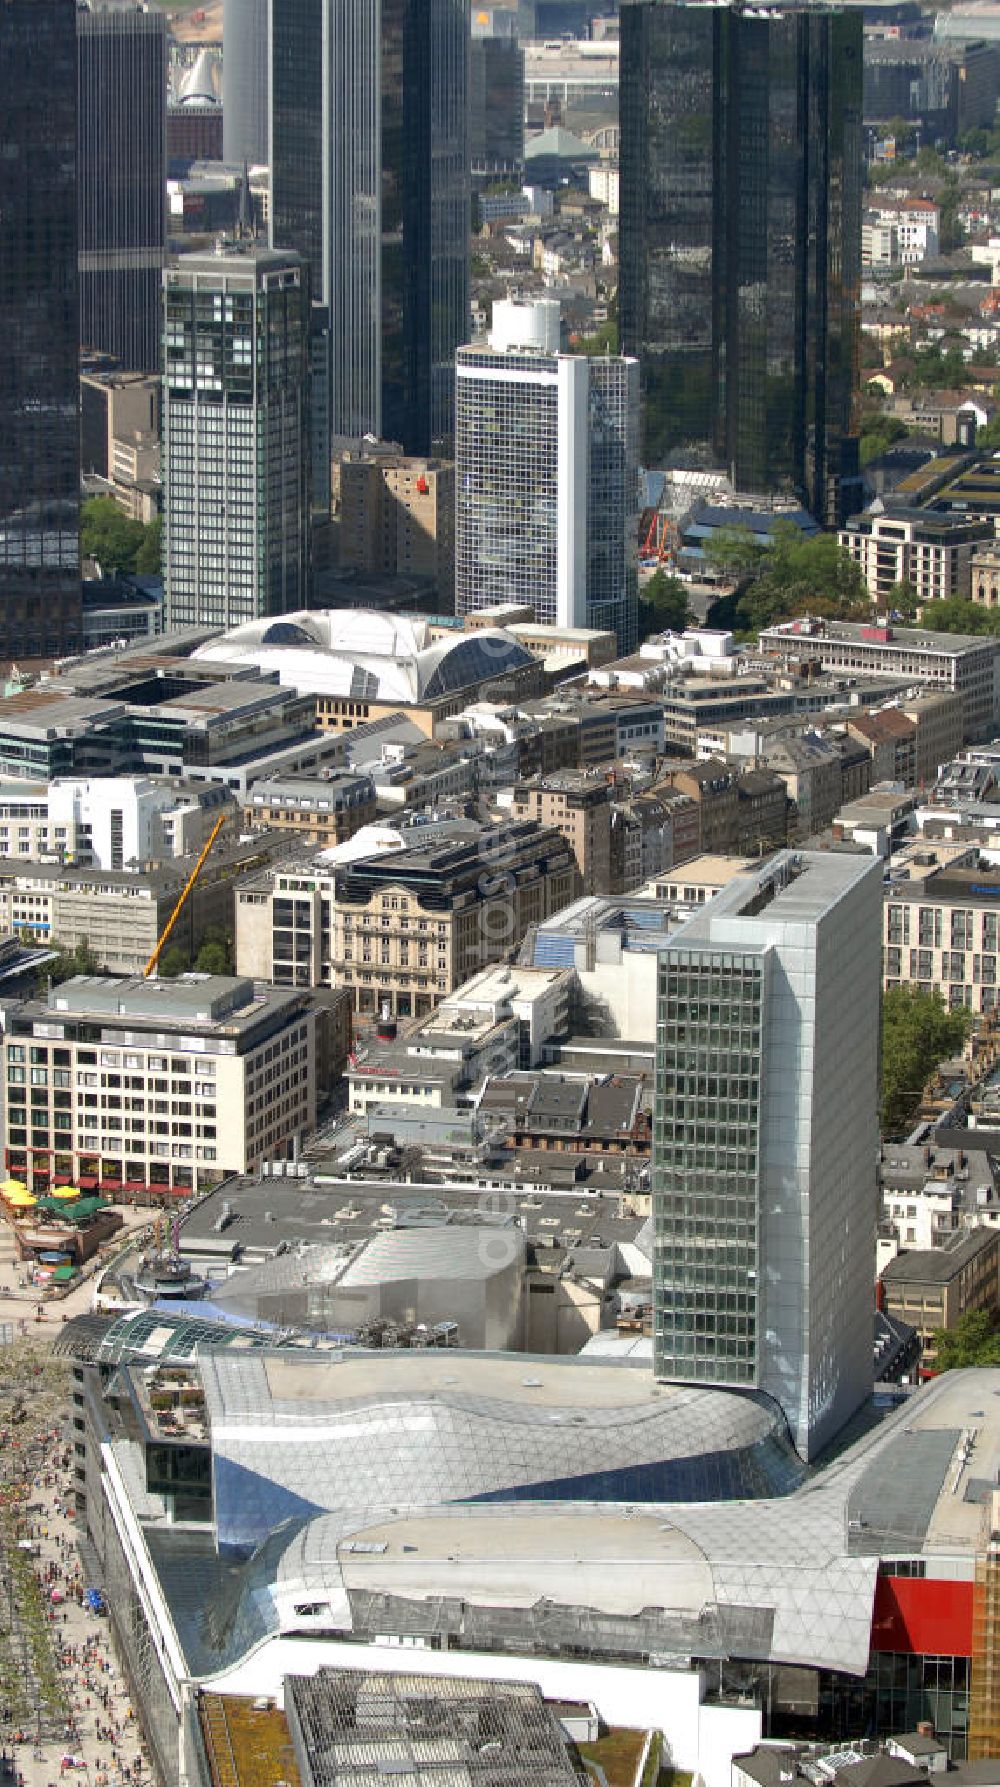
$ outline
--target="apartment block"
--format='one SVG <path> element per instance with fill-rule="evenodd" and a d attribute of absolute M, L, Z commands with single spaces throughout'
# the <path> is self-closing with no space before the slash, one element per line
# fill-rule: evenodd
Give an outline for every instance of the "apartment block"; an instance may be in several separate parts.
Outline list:
<path fill-rule="evenodd" d="M 339 565 L 375 575 L 400 575 L 432 578 L 440 596 L 452 597 L 454 582 L 455 524 L 455 471 L 451 461 L 415 457 L 367 446 L 343 453 L 333 464 L 333 511 L 339 523 Z"/>
<path fill-rule="evenodd" d="M 546 827 L 556 827 L 572 848 L 585 894 L 611 892 L 611 844 L 612 822 L 611 791 L 609 784 L 600 772 L 570 772 L 518 784 L 513 788 L 512 811 L 517 820 L 533 820 Z"/>
<path fill-rule="evenodd" d="M 672 786 L 697 804 L 699 811 L 699 850 L 708 854 L 725 854 L 737 850 L 740 828 L 740 804 L 738 788 L 738 772 L 720 760 L 708 760 L 671 772 L 669 779 Z"/>
<path fill-rule="evenodd" d="M 989 869 L 944 866 L 915 881 L 894 881 L 886 890 L 883 921 L 884 981 L 886 988 L 915 983 L 922 991 L 939 993 L 950 1008 L 965 1007 L 980 1014 L 997 1009 L 997 967 L 1000 950 L 1000 873 Z"/>
<path fill-rule="evenodd" d="M 872 601 L 889 608 L 893 585 L 906 581 L 913 585 L 921 603 L 970 596 L 971 558 L 978 545 L 994 537 L 993 521 L 912 508 L 892 507 L 878 513 L 870 512 L 851 517 L 837 535 L 839 542 L 861 568 Z"/>
<path fill-rule="evenodd" d="M 315 1016 L 308 993 L 257 989 L 250 980 L 221 976 L 187 975 L 166 981 L 76 976 L 12 1012 L 3 1042 L 5 1168 L 39 1190 L 61 1181 L 124 1196 L 153 1193 L 186 1195 L 287 1152 L 292 1139 L 314 1127 L 316 1109 Z"/>
<path fill-rule="evenodd" d="M 239 971 L 286 987 L 334 986 L 350 988 L 354 1012 L 372 1019 L 385 1005 L 395 1017 L 425 1016 L 448 994 L 490 963 L 509 958 L 529 929 L 562 908 L 579 893 L 580 877 L 570 845 L 556 829 L 515 821 L 493 829 L 463 821 L 426 822 L 414 828 L 413 844 L 338 866 L 317 858 L 290 862 L 236 890 L 236 952 Z"/>

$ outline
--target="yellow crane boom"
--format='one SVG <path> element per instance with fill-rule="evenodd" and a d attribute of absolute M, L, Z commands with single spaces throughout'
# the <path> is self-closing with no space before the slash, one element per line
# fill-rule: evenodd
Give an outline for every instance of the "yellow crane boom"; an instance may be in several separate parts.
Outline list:
<path fill-rule="evenodd" d="M 143 977 L 148 978 L 154 971 L 164 948 L 213 846 L 225 822 L 225 816 L 220 816 L 212 830 L 158 940 L 155 948 L 144 968 Z"/>

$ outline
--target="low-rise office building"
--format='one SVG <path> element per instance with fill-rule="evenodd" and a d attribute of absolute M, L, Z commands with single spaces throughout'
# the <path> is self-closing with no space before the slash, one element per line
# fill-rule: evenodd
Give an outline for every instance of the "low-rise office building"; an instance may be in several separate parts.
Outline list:
<path fill-rule="evenodd" d="M 372 1017 L 387 1005 L 394 1017 L 424 1016 L 471 975 L 514 952 L 530 928 L 567 904 L 579 890 L 579 874 L 569 845 L 555 829 L 519 821 L 488 829 L 470 822 L 414 825 L 405 846 L 338 866 L 318 856 L 290 863 L 238 890 L 236 898 L 236 948 L 238 970 L 284 986 L 332 985 L 350 987 L 355 1013 Z"/>
<path fill-rule="evenodd" d="M 917 1328 L 923 1342 L 922 1362 L 925 1369 L 933 1369 L 936 1352 L 934 1339 L 935 1331 L 953 1329 L 963 1315 L 975 1311 L 995 1312 L 1000 1301 L 1000 1230 L 990 1227 L 954 1232 L 943 1245 L 924 1250 L 901 1251 L 883 1269 L 880 1280 L 886 1313 Z"/>
<path fill-rule="evenodd" d="M 152 864 L 200 851 L 219 817 L 234 818 L 238 808 L 226 787 L 171 777 L 108 777 L 33 783 L 14 779 L 0 784 L 0 856 L 33 860 L 44 859 L 102 869 Z"/>
<path fill-rule="evenodd" d="M 189 1193 L 281 1154 L 314 1127 L 316 1108 L 316 1017 L 308 993 L 256 988 L 250 980 L 221 976 L 185 975 L 171 981 L 77 976 L 51 989 L 47 998 L 28 1002 L 9 1015 L 4 1041 L 4 1159 L 6 1170 L 37 1189 L 61 1181 L 126 1194 Z"/>
<path fill-rule="evenodd" d="M 129 975 L 143 970 L 195 864 L 196 856 L 187 855 L 148 869 L 99 869 L 0 857 L 0 929 L 66 951 L 86 946 L 105 970 Z M 268 832 L 237 843 L 216 842 L 189 897 L 171 941 L 193 955 L 204 930 L 211 925 L 232 932 L 234 885 L 244 876 L 271 862 L 287 846 L 280 834 Z"/>
<path fill-rule="evenodd" d="M 271 778 L 254 783 L 243 810 L 246 818 L 251 824 L 297 835 L 316 845 L 331 846 L 344 842 L 376 818 L 376 790 L 369 774 L 344 772 L 316 776 L 292 776 Z"/>
<path fill-rule="evenodd" d="M 993 735 L 1000 712 L 1000 638 L 938 633 L 883 624 L 870 625 L 804 617 L 765 628 L 758 639 L 763 656 L 791 667 L 816 666 L 823 670 L 865 678 L 896 676 L 934 692 L 953 691 L 962 697 L 964 738 L 969 741 Z"/>
<path fill-rule="evenodd" d="M 1000 954 L 1000 875 L 993 869 L 946 864 L 918 879 L 894 880 L 887 886 L 883 917 L 883 974 L 886 988 L 914 983 L 922 991 L 939 993 L 950 1008 L 965 1007 L 980 1014 L 997 1009 L 998 961 Z"/>

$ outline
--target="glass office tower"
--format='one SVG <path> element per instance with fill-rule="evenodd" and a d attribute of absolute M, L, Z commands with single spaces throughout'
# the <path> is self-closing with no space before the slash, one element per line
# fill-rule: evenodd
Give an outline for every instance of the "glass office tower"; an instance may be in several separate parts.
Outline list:
<path fill-rule="evenodd" d="M 6 0 L 0 20 L 0 658 L 36 658 L 74 650 L 81 644 L 82 614 L 79 568 L 79 421 L 76 149 L 77 53 L 75 0 Z"/>
<path fill-rule="evenodd" d="M 224 628 L 309 605 L 309 277 L 299 258 L 242 240 L 215 252 L 184 255 L 164 273 L 165 355 L 163 401 L 164 560 L 166 619 L 169 627 L 208 625 Z"/>
<path fill-rule="evenodd" d="M 560 352 L 560 305 L 552 300 L 495 301 L 489 344 L 461 347 L 457 360 L 456 424 L 455 612 L 460 615 L 505 603 L 528 604 L 541 623 L 615 631 L 622 653 L 635 647 L 637 618 L 633 548 L 637 492 L 638 369 L 634 361 L 621 356 L 593 357 Z"/>
<path fill-rule="evenodd" d="M 872 1391 L 874 1306 L 881 903 L 881 867 L 867 858 L 783 851 L 754 873 L 739 877 L 675 934 L 659 957 L 653 1168 L 654 1370 L 664 1378 L 766 1391 L 783 1408 L 797 1451 L 808 1461 L 824 1448 Z"/>
<path fill-rule="evenodd" d="M 470 216 L 468 137 L 469 12 L 462 0 L 271 0 L 271 242 L 298 251 L 310 266 L 314 298 L 328 310 L 330 331 L 330 426 L 332 435 L 376 434 L 420 455 L 449 445 L 453 431 L 454 351 L 468 336 L 468 267 Z"/>
<path fill-rule="evenodd" d="M 862 45 L 862 13 L 821 6 L 706 6 L 678 0 L 621 0 L 621 123 L 620 314 L 623 351 L 637 355 L 643 370 L 645 464 L 694 463 L 726 469 L 739 490 L 794 492 L 822 522 L 836 523 L 858 497 L 854 408 L 859 366 Z"/>
<path fill-rule="evenodd" d="M 163 12 L 118 6 L 81 8 L 77 16 L 79 44 L 78 142 L 80 346 L 112 355 L 125 370 L 152 372 L 160 368 L 161 284 L 165 247 L 166 110 L 167 88 L 166 20 Z"/>

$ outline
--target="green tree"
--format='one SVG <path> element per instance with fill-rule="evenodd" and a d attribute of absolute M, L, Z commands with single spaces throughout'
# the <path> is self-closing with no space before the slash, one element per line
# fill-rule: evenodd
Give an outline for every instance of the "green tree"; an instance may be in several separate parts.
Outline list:
<path fill-rule="evenodd" d="M 162 558 L 162 517 L 158 515 L 144 528 L 143 539 L 136 552 L 134 568 L 137 574 L 154 576 L 160 574 Z"/>
<path fill-rule="evenodd" d="M 104 576 L 135 571 L 137 554 L 144 541 L 145 530 L 142 523 L 131 520 L 114 500 L 108 497 L 95 497 L 82 504 L 80 532 L 82 555 L 97 560 Z"/>
<path fill-rule="evenodd" d="M 61 950 L 52 962 L 46 965 L 42 976 L 50 978 L 54 985 L 79 974 L 94 974 L 100 972 L 100 964 L 88 942 L 82 941 L 71 950 Z"/>
<path fill-rule="evenodd" d="M 921 617 L 921 625 L 929 630 L 971 635 L 1000 633 L 1000 612 L 989 610 L 966 598 L 955 597 L 929 603 L 924 606 Z"/>
<path fill-rule="evenodd" d="M 757 573 L 762 566 L 768 549 L 750 528 L 743 526 L 733 526 L 720 529 L 706 545 L 706 555 L 709 561 L 720 573 L 737 581 L 741 581 Z"/>
<path fill-rule="evenodd" d="M 949 1011 L 938 994 L 923 992 L 910 984 L 885 990 L 882 1005 L 882 1056 L 881 1121 L 884 1132 L 894 1134 L 904 1131 L 919 1105 L 927 1079 L 939 1062 L 954 1053 L 963 1043 L 971 1023 L 971 1014 L 964 1009 Z"/>
<path fill-rule="evenodd" d="M 976 441 L 977 447 L 985 449 L 1000 449 L 1000 413 L 993 417 L 982 427 L 977 430 Z"/>
<path fill-rule="evenodd" d="M 159 978 L 174 978 L 187 971 L 190 965 L 188 952 L 179 943 L 169 943 L 164 950 L 158 962 L 156 971 Z"/>
<path fill-rule="evenodd" d="M 907 429 L 898 418 L 877 412 L 870 413 L 862 417 L 860 441 L 860 461 L 863 467 L 886 451 L 893 444 L 907 435 Z"/>
<path fill-rule="evenodd" d="M 617 319 L 609 317 L 607 321 L 591 334 L 577 337 L 574 343 L 574 351 L 590 357 L 613 355 L 619 353 L 619 335 Z"/>
<path fill-rule="evenodd" d="M 970 1310 L 960 1317 L 953 1328 L 934 1331 L 933 1341 L 936 1354 L 934 1368 L 937 1373 L 963 1367 L 1000 1365 L 1000 1335 L 996 1311 Z"/>
<path fill-rule="evenodd" d="M 222 926 L 215 925 L 207 927 L 201 939 L 194 961 L 194 967 L 199 972 L 225 975 L 233 973 L 232 956 L 232 939 Z"/>
<path fill-rule="evenodd" d="M 643 636 L 668 629 L 675 632 L 683 632 L 691 623 L 692 619 L 687 588 L 679 578 L 668 575 L 659 568 L 642 588 L 639 601 L 640 629 Z"/>
<path fill-rule="evenodd" d="M 889 592 L 887 604 L 889 610 L 906 619 L 914 619 L 920 606 L 920 598 L 914 585 L 907 579 L 893 584 Z"/>

